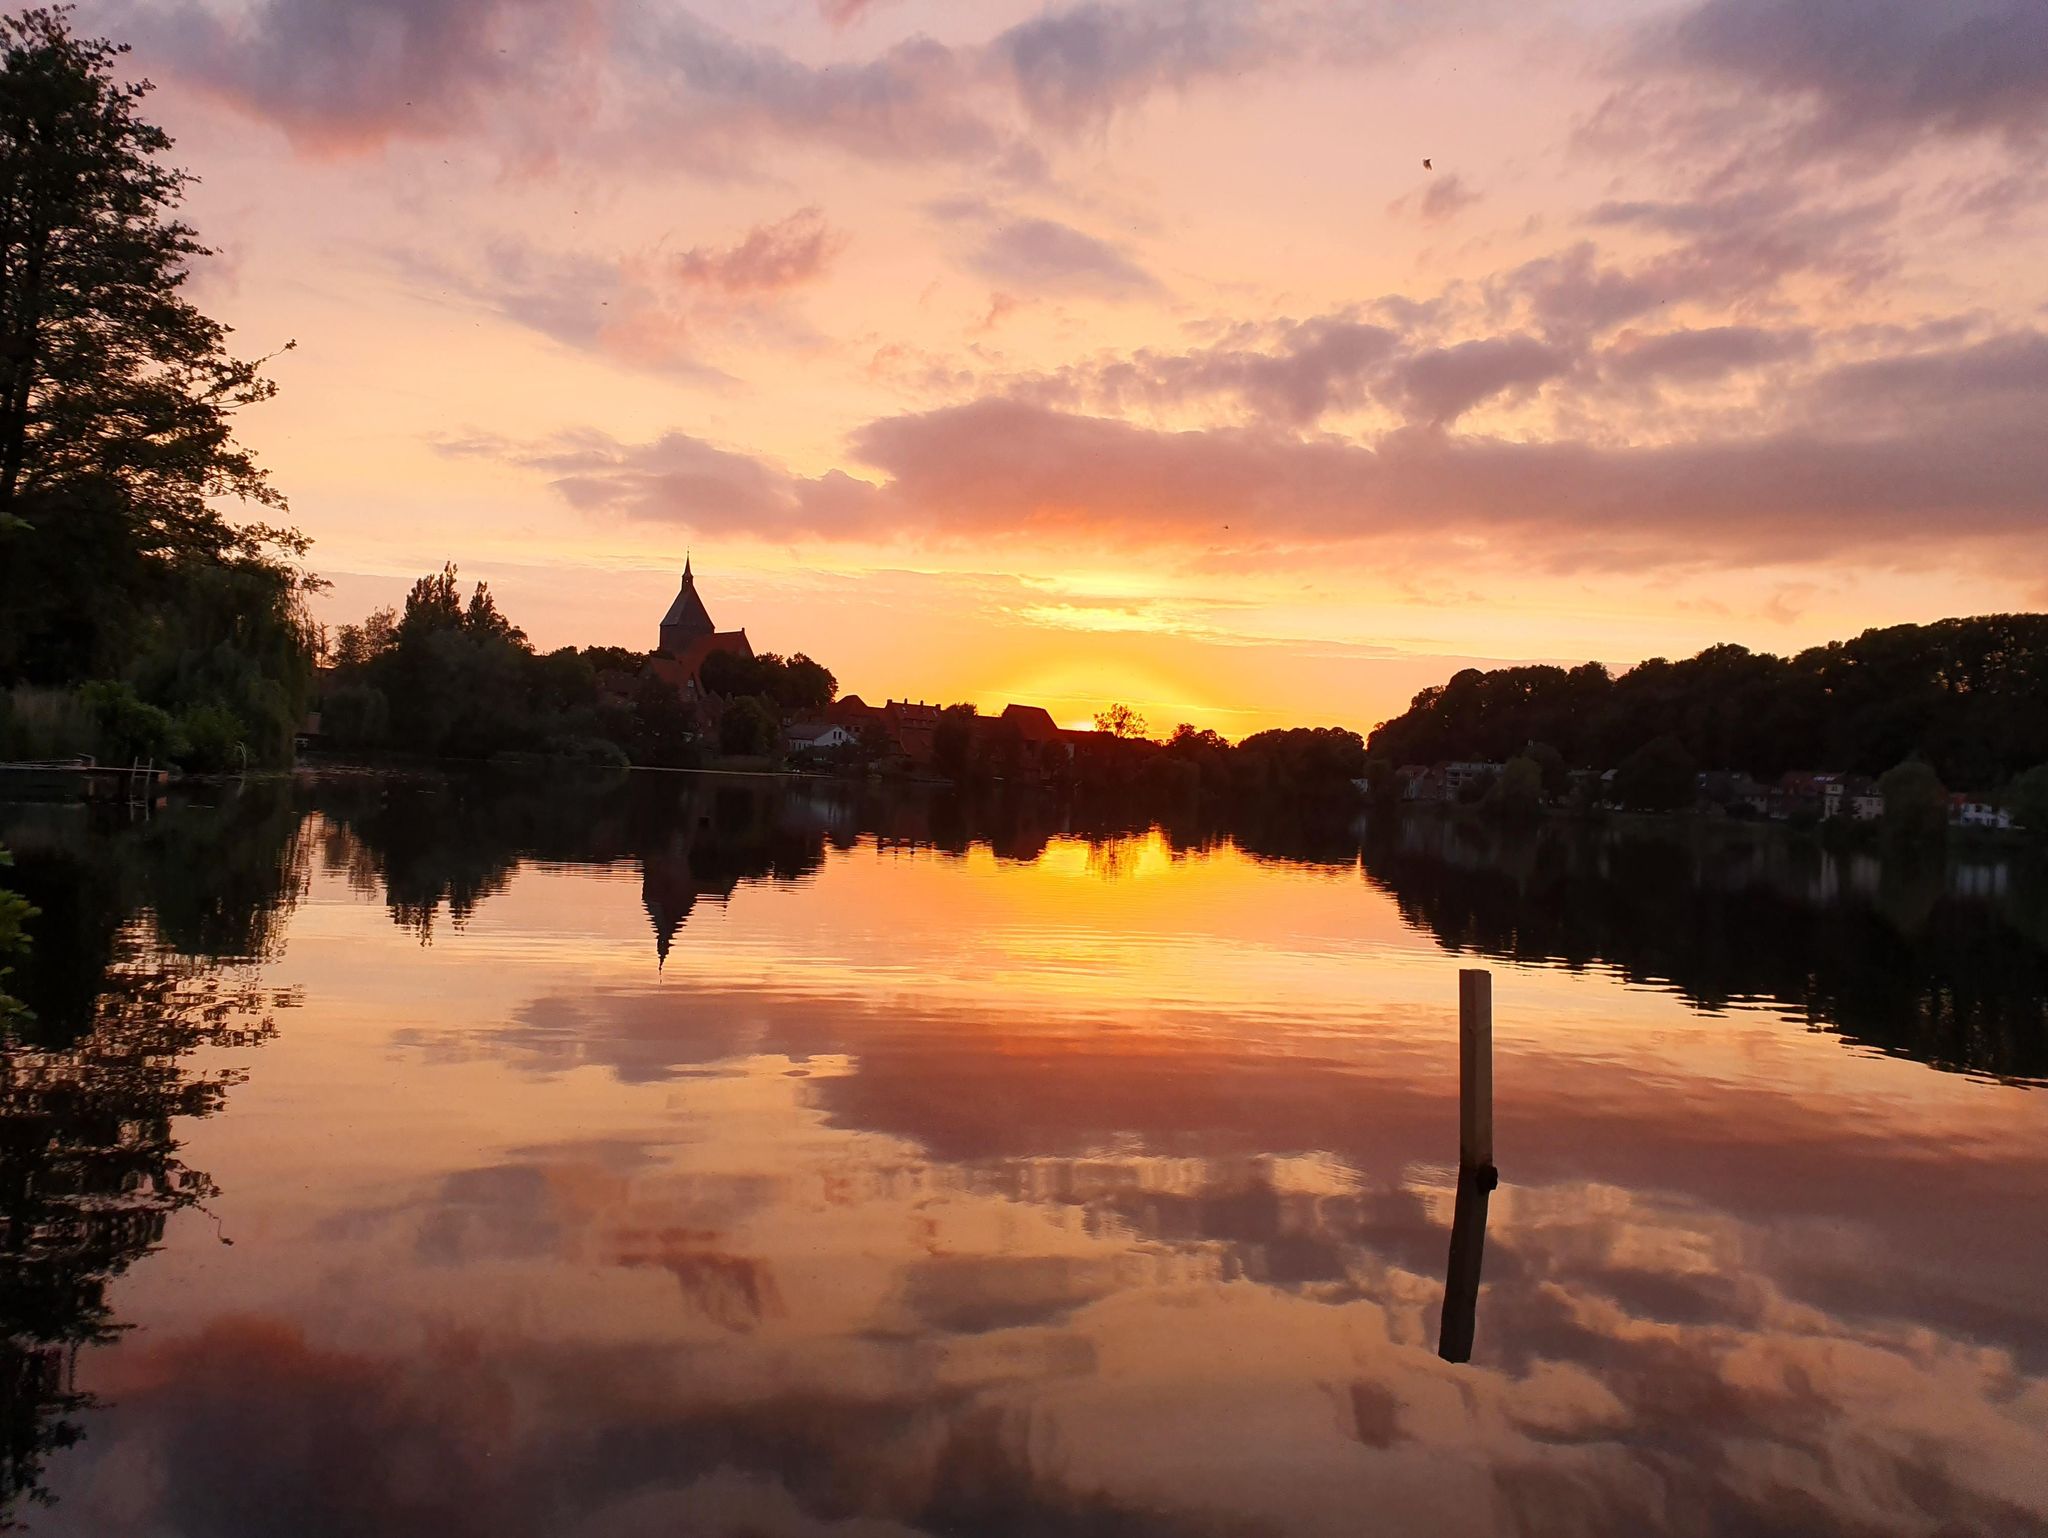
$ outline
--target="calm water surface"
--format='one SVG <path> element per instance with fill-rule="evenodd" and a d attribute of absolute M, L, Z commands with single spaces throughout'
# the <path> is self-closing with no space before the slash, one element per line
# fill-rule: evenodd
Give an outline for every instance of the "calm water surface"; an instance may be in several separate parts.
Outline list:
<path fill-rule="evenodd" d="M 1449 824 L 1072 834 L 1061 814 L 667 778 L 577 789 L 354 777 L 263 787 L 113 827 L 71 808 L 0 808 L 16 880 L 45 910 L 19 984 L 38 1014 L 7 1051 L 0 1133 L 5 1509 L 34 1533 L 496 1535 L 2032 1533 L 2048 1523 L 2048 880 L 2017 856 L 1907 868 L 1773 840 L 1498 834 Z M 1468 1364 L 1438 1355 L 1456 1182 L 1456 970 L 1495 970 L 1499 1162 Z"/>

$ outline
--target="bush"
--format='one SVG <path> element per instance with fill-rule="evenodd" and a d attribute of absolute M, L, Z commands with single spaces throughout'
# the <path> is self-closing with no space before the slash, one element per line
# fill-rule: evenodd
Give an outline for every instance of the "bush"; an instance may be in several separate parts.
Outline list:
<path fill-rule="evenodd" d="M 763 756 L 773 752 L 779 730 L 774 718 L 759 700 L 743 697 L 728 704 L 719 721 L 719 740 L 721 753 L 733 756 Z"/>
<path fill-rule="evenodd" d="M 1649 741 L 1618 765 L 1613 784 L 1615 799 L 1626 809 L 1655 812 L 1680 810 L 1692 806 L 1697 796 L 1697 767 L 1690 752 L 1677 737 L 1668 734 Z"/>
<path fill-rule="evenodd" d="M 2028 831 L 2038 834 L 2048 834 L 2048 763 L 2030 768 L 2015 779 L 2005 798 L 2016 822 Z"/>
<path fill-rule="evenodd" d="M 1534 757 L 1522 756 L 1508 760 L 1499 775 L 1493 778 L 1486 793 L 1486 804 L 1501 816 L 1519 820 L 1535 816 L 1541 809 L 1545 791 L 1543 767 Z"/>
<path fill-rule="evenodd" d="M 177 724 L 167 711 L 141 701 L 130 684 L 102 680 L 83 684 L 77 692 L 81 703 L 93 718 L 97 757 L 111 764 L 136 759 L 166 764 L 175 760 L 180 743 Z"/>
<path fill-rule="evenodd" d="M 19 685 L 0 698 L 6 708 L 0 711 L 0 760 L 36 760 L 73 757 L 97 753 L 98 733 L 93 712 L 76 692 Z"/>
<path fill-rule="evenodd" d="M 358 751 L 382 745 L 389 736 L 389 710 L 385 694 L 373 685 L 355 683 L 338 685 L 328 690 L 319 705 L 321 736 L 342 751 Z"/>
<path fill-rule="evenodd" d="M 625 769 L 631 766 L 625 751 L 615 743 L 603 738 L 589 737 L 576 737 L 557 740 L 549 745 L 549 755 L 555 759 L 582 767 L 609 769 Z"/>
<path fill-rule="evenodd" d="M 1948 802 L 1947 791 L 1931 766 L 1919 759 L 1908 759 L 1885 773 L 1878 782 L 1884 805 L 1883 822 L 1886 835 L 1898 841 L 1914 843 L 1938 841 L 1946 835 Z"/>
<path fill-rule="evenodd" d="M 230 710 L 216 701 L 188 709 L 178 720 L 178 731 L 182 741 L 177 756 L 183 768 L 200 773 L 218 773 L 245 768 L 249 758 L 241 720 Z"/>

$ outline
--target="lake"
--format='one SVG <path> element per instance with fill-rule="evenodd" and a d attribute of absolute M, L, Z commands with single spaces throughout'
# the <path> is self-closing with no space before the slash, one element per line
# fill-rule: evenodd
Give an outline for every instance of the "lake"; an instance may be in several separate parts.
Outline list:
<path fill-rule="evenodd" d="M 59 806 L 0 808 L 13 884 L 44 909 L 13 983 L 37 1013 L 8 1047 L 0 1153 L 6 1513 L 36 1534 L 260 1535 L 1553 1534 L 2006 1534 L 2048 1530 L 2048 873 L 2024 851 L 1901 863 L 1757 830 L 1496 829 L 1438 818 L 1373 828 L 1341 817 L 1131 830 L 1027 800 L 981 805 L 811 783 L 647 775 L 604 784 L 339 774 L 229 789 L 140 818 Z M 1488 1203 L 1468 1362 L 1440 1353 L 1458 1175 L 1457 970 L 1493 970 L 1498 1184 Z"/>

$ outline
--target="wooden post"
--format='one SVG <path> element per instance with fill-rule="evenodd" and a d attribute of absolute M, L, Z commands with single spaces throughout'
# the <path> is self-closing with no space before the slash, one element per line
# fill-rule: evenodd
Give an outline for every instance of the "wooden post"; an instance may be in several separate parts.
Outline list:
<path fill-rule="evenodd" d="M 1492 1087 L 1492 1004 L 1491 973 L 1482 969 L 1461 969 L 1459 975 L 1460 1024 L 1460 1165 L 1471 1169 L 1491 1169 L 1494 1163 Z"/>

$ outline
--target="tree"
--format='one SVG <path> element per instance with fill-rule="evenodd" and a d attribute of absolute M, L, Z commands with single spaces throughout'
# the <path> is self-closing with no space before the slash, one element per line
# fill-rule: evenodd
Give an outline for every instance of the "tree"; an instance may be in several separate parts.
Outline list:
<path fill-rule="evenodd" d="M 1545 796 L 1544 771 L 1533 757 L 1519 756 L 1509 760 L 1487 788 L 1486 803 L 1504 817 L 1522 819 L 1534 816 L 1540 811 Z"/>
<path fill-rule="evenodd" d="M 1146 721 L 1142 714 L 1122 703 L 1113 703 L 1094 716 L 1095 731 L 1119 740 L 1142 740 L 1146 733 Z"/>
<path fill-rule="evenodd" d="M 227 329 L 200 312 L 182 293 L 195 261 L 210 254 L 175 213 L 191 178 L 161 161 L 172 140 L 139 115 L 149 84 L 115 79 L 119 45 L 74 37 L 61 7 L 0 18 L 0 676 L 56 683 L 109 673 L 135 655 L 146 618 L 182 601 L 192 580 L 208 567 L 237 564 L 267 574 L 294 603 L 312 582 L 294 566 L 307 542 L 291 530 L 230 522 L 217 507 L 223 495 L 272 509 L 283 505 L 252 456 L 233 439 L 234 415 L 274 393 L 260 365 L 230 356 Z"/>
<path fill-rule="evenodd" d="M 837 693 L 837 682 L 830 670 L 801 652 L 789 656 L 783 667 L 782 687 L 777 691 L 777 700 L 787 709 L 798 711 L 821 711 L 831 704 Z"/>
<path fill-rule="evenodd" d="M 1676 736 L 1665 734 L 1643 745 L 1617 765 L 1614 782 L 1614 798 L 1625 808 L 1642 811 L 1673 811 L 1691 807 L 1697 796 L 1697 766 L 1690 752 Z"/>
<path fill-rule="evenodd" d="M 1879 778 L 1879 788 L 1883 801 L 1883 825 L 1887 837 L 1906 843 L 1938 842 L 1946 832 L 1948 800 L 1947 791 L 1933 768 L 1923 760 L 1909 759 L 1894 766 Z"/>
<path fill-rule="evenodd" d="M 933 764 L 939 773 L 957 782 L 967 780 L 972 766 L 971 761 L 978 707 L 969 701 L 943 707 L 933 733 Z"/>
<path fill-rule="evenodd" d="M 756 757 L 770 754 L 774 750 L 778 729 L 774 714 L 760 700 L 752 697 L 743 697 L 729 702 L 719 719 L 720 750 L 727 755 Z"/>
<path fill-rule="evenodd" d="M 1556 748 L 1545 742 L 1532 741 L 1525 748 L 1522 756 L 1538 765 L 1541 781 L 1541 794 L 1544 800 L 1559 801 L 1569 792 L 1571 784 L 1570 772 L 1563 756 Z"/>
<path fill-rule="evenodd" d="M 11 959 L 28 949 L 27 921 L 36 916 L 37 911 L 21 894 L 0 887 L 0 1030 L 19 1018 L 26 1008 L 6 990 L 6 982 L 11 972 Z M 4 846 L 0 846 L 0 867 L 12 865 L 12 857 Z"/>
<path fill-rule="evenodd" d="M 2048 764 L 2040 764 L 2026 771 L 2016 779 L 2007 794 L 2008 805 L 2017 823 L 2023 828 L 2036 834 L 2048 834 Z"/>

